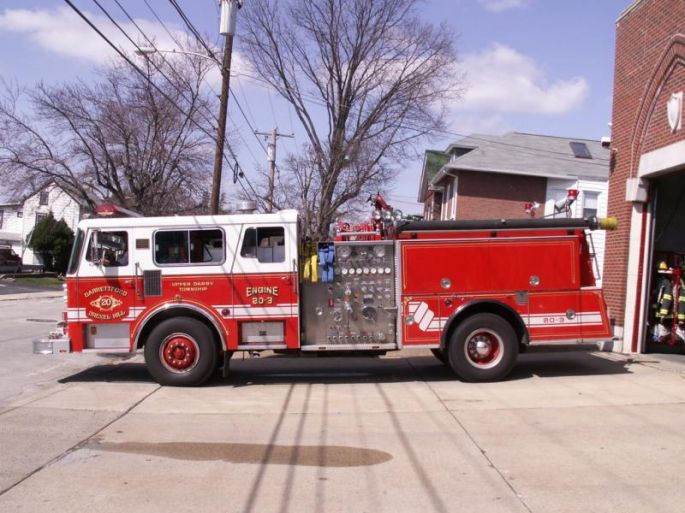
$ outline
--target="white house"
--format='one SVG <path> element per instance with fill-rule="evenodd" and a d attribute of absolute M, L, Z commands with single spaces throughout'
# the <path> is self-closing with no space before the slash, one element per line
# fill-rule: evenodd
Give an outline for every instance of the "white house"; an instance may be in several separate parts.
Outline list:
<path fill-rule="evenodd" d="M 53 182 L 51 182 L 32 194 L 16 200 L 10 196 L 3 199 L 0 195 L 0 246 L 11 246 L 16 253 L 22 256 L 23 264 L 41 264 L 39 257 L 26 247 L 25 243 L 37 222 L 52 212 L 53 216 L 58 220 L 63 219 L 70 228 L 75 231 L 78 221 L 83 217 L 84 211 L 82 203 Z"/>

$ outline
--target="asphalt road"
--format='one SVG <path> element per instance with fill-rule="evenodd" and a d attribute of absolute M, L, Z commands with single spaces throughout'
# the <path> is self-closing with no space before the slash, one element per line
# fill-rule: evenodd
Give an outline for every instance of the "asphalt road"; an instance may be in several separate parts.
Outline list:
<path fill-rule="evenodd" d="M 58 318 L 62 300 L 0 302 L 0 320 L 5 327 L 0 339 L 0 512 L 191 512 L 351 512 L 668 512 L 681 510 L 685 497 L 685 436 L 684 368 L 682 357 L 645 355 L 637 362 L 620 355 L 575 353 L 523 355 L 509 381 L 489 384 L 468 384 L 458 381 L 428 353 L 404 352 L 381 358 L 294 358 L 275 356 L 233 361 L 230 378 L 215 377 L 208 386 L 191 390 L 159 386 L 150 379 L 139 357 L 125 361 L 91 355 L 41 356 L 30 354 L 30 339 L 49 325 L 27 319 Z"/>
<path fill-rule="evenodd" d="M 60 287 L 48 287 L 36 285 L 27 285 L 25 284 L 19 285 L 9 280 L 4 280 L 0 280 L 0 296 L 5 295 L 30 293 L 37 292 L 60 291 Z"/>

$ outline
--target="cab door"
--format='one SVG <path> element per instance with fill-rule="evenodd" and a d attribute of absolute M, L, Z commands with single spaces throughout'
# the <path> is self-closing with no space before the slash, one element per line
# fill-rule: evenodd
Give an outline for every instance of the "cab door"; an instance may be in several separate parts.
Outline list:
<path fill-rule="evenodd" d="M 234 294 L 233 316 L 237 337 L 237 349 L 294 349 L 299 347 L 299 297 L 297 267 L 297 242 L 296 223 L 246 224 L 242 226 L 239 244 L 232 271 Z"/>
<path fill-rule="evenodd" d="M 91 230 L 87 234 L 87 247 L 82 257 L 77 276 L 78 282 L 78 305 L 76 315 L 83 327 L 83 348 L 98 350 L 130 350 L 130 324 L 135 318 L 138 297 L 135 292 L 136 280 L 130 243 L 131 239 L 130 230 L 117 229 L 111 230 Z"/>

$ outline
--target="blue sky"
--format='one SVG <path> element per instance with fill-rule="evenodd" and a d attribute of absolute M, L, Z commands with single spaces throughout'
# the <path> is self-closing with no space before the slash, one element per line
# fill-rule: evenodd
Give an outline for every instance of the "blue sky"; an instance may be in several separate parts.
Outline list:
<path fill-rule="evenodd" d="M 613 72 L 615 21 L 632 0 L 425 0 L 420 7 L 422 16 L 435 23 L 445 23 L 454 36 L 468 88 L 464 98 L 449 110 L 449 127 L 454 134 L 524 132 L 595 139 L 609 134 Z M 28 86 L 42 79 L 47 82 L 66 81 L 78 77 L 88 80 L 94 67 L 111 58 L 111 52 L 91 29 L 73 14 L 63 1 L 3 0 L 0 11 L 0 76 Z M 291 110 L 272 93 L 247 80 L 232 80 L 234 91 L 256 129 L 266 131 L 277 125 L 281 131 L 294 131 L 297 138 L 279 140 L 279 159 L 304 142 Z M 233 103 L 229 108 L 230 130 L 243 167 L 248 174 L 265 162 L 266 156 Z M 418 159 L 404 163 L 390 196 L 391 202 L 406 212 L 416 212 L 420 208 L 415 202 L 421 163 Z M 177 0 L 201 33 L 215 35 L 218 29 L 217 0 Z M 156 36 L 159 48 L 173 48 L 173 43 L 142 0 L 120 0 L 121 4 L 141 23 L 147 33 Z M 75 4 L 126 50 L 131 47 L 101 15 L 91 0 L 74 0 Z M 183 23 L 168 1 L 147 0 L 172 31 L 183 31 Z M 443 149 L 459 136 L 439 134 L 424 147 Z M 100 1 L 122 23 L 124 16 L 113 0 Z M 225 174 L 226 191 L 231 195 L 233 190 Z M 211 79 L 218 90 L 218 74 Z"/>

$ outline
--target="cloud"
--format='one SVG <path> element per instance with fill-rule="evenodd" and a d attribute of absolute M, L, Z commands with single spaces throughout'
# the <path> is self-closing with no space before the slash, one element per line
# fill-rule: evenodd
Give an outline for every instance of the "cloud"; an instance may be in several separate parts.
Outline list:
<path fill-rule="evenodd" d="M 528 0 L 479 0 L 479 3 L 484 6 L 486 10 L 497 13 L 512 9 L 527 7 Z"/>
<path fill-rule="evenodd" d="M 483 115 L 463 113 L 458 116 L 453 118 L 451 129 L 457 133 L 462 134 L 484 133 L 489 134 L 499 135 L 513 130 L 513 128 L 505 118 L 499 114 Z"/>
<path fill-rule="evenodd" d="M 456 110 L 474 110 L 501 113 L 521 113 L 560 114 L 568 112 L 581 105 L 588 93 L 588 85 L 585 78 L 579 77 L 549 82 L 535 60 L 507 46 L 496 43 L 484 51 L 464 56 L 461 69 L 466 73 L 466 90 L 460 103 L 456 106 Z"/>
<path fill-rule="evenodd" d="M 0 13 L 0 31 L 23 34 L 34 44 L 49 52 L 96 63 L 105 63 L 116 55 L 115 51 L 69 7 L 64 6 L 53 9 L 6 9 Z M 106 18 L 84 10 L 84 15 L 96 25 L 114 44 L 131 55 L 134 45 Z M 136 23 L 159 48 L 172 48 L 176 46 L 173 40 L 159 24 L 143 19 L 136 19 Z M 122 27 L 134 41 L 143 43 L 144 39 L 132 23 L 120 21 Z M 169 29 L 184 38 L 184 33 L 169 23 Z"/>

